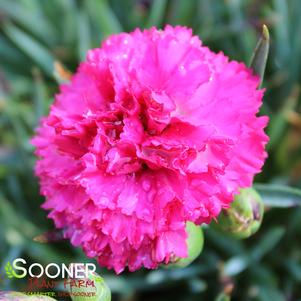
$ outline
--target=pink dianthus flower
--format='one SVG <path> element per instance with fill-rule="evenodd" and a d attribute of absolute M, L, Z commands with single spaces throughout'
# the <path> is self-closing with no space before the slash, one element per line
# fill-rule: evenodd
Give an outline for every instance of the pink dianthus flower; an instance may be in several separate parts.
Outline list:
<path fill-rule="evenodd" d="M 48 116 L 42 120 L 36 136 L 33 140 L 39 160 L 36 165 L 36 173 L 40 179 L 41 193 L 47 198 L 42 207 L 50 211 L 49 215 L 75 246 L 81 246 L 88 257 L 96 257 L 100 265 L 112 268 L 119 274 L 127 266 L 132 272 L 143 266 L 151 269 L 174 258 L 187 256 L 185 224 L 188 220 L 197 224 L 208 223 L 219 214 L 222 208 L 227 208 L 240 188 L 251 186 L 254 175 L 260 171 L 266 156 L 264 147 L 268 139 L 263 130 L 267 123 L 267 117 L 256 117 L 262 102 L 263 90 L 258 90 L 259 80 L 244 64 L 229 60 L 224 54 L 211 52 L 188 28 L 166 26 L 164 30 L 152 29 L 114 35 L 105 40 L 100 48 L 90 50 L 69 83 L 62 85 Z"/>

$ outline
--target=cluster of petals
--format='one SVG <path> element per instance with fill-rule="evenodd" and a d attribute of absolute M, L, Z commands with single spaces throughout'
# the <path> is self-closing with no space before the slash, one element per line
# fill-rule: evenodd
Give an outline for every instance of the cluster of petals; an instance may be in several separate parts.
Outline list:
<path fill-rule="evenodd" d="M 114 35 L 105 40 L 100 47 L 88 51 L 86 60 L 82 62 L 70 82 L 61 86 L 48 116 L 42 119 L 33 142 L 39 159 L 36 165 L 36 173 L 40 180 L 41 191 L 46 200 L 42 207 L 50 211 L 49 215 L 75 246 L 81 246 L 88 256 L 97 258 L 98 263 L 119 273 L 127 267 L 132 271 L 144 267 L 152 269 L 177 257 L 187 257 L 185 224 L 188 220 L 197 224 L 208 223 L 220 213 L 221 209 L 228 207 L 239 188 L 252 186 L 253 176 L 260 171 L 266 156 L 264 148 L 268 139 L 263 130 L 267 123 L 267 117 L 257 117 L 262 102 L 263 90 L 258 89 L 259 79 L 242 63 L 231 61 L 222 53 L 215 53 L 203 45 L 197 36 L 193 36 L 191 30 L 184 27 L 165 26 L 164 30 L 151 29 Z"/>

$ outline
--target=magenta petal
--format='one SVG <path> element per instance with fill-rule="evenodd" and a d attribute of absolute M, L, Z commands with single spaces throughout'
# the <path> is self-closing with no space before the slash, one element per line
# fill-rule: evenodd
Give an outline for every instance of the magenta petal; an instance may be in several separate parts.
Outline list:
<path fill-rule="evenodd" d="M 35 146 L 38 159 L 35 170 L 40 180 L 41 192 L 46 200 L 42 207 L 50 212 L 49 216 L 71 241 L 73 245 L 82 247 L 87 256 L 96 257 L 99 264 L 120 273 L 127 267 L 131 272 L 143 267 L 153 269 L 177 256 L 186 258 L 187 252 L 185 225 L 188 220 L 197 224 L 208 223 L 217 216 L 223 208 L 227 208 L 240 188 L 251 186 L 254 176 L 261 171 L 266 155 L 265 148 L 268 138 L 263 131 L 269 119 L 256 116 L 262 103 L 264 91 L 258 90 L 259 80 L 244 64 L 229 60 L 223 53 L 216 54 L 202 44 L 198 37 L 192 35 L 191 29 L 179 26 L 174 27 L 167 25 L 164 30 L 151 29 L 113 35 L 104 41 L 99 48 L 89 50 L 85 61 L 81 64 L 69 83 L 61 86 L 47 117 L 43 118 L 32 142 Z"/>

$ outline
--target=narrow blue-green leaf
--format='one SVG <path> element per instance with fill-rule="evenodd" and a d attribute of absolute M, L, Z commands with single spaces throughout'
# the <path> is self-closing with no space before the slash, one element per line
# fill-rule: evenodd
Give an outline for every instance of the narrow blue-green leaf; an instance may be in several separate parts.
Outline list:
<path fill-rule="evenodd" d="M 154 0 L 152 5 L 150 13 L 149 18 L 146 24 L 146 27 L 157 26 L 155 27 L 160 27 L 162 24 L 164 15 L 166 10 L 167 0 Z"/>
<path fill-rule="evenodd" d="M 117 33 L 122 31 L 122 27 L 119 21 L 114 13 L 111 8 L 107 0 L 101 0 L 97 1 L 88 1 L 84 3 L 87 5 L 87 9 L 91 16 L 93 22 L 97 25 L 98 25 L 99 31 L 103 33 L 105 37 L 114 33 Z"/>
<path fill-rule="evenodd" d="M 252 51 L 253 47 L 256 42 L 256 38 L 252 35 L 254 34 L 252 29 L 247 25 L 247 21 L 243 13 L 242 1 L 229 1 L 229 4 L 225 7 L 228 11 L 230 18 L 231 22 L 230 25 L 233 29 L 237 30 L 237 38 L 239 42 L 239 45 L 241 45 L 240 50 L 238 54 L 239 55 L 244 59 L 248 59 L 250 51 Z M 252 40 L 255 39 L 255 41 Z"/>
<path fill-rule="evenodd" d="M 290 59 L 291 50 L 290 29 L 291 21 L 289 15 L 289 8 L 288 1 L 278 0 L 273 1 L 274 10 L 277 15 L 277 21 L 273 27 L 275 36 L 276 55 L 275 59 L 280 63 L 281 67 L 285 67 L 285 63 Z"/>
<path fill-rule="evenodd" d="M 254 249 L 242 255 L 235 256 L 230 259 L 225 263 L 224 268 L 224 273 L 229 276 L 234 276 L 239 274 L 248 268 L 251 264 L 255 262 L 259 262 L 262 258 L 264 256 L 273 250 L 280 241 L 283 236 L 285 232 L 284 228 L 280 227 L 276 227 L 266 232 L 261 239 L 256 245 Z"/>
<path fill-rule="evenodd" d="M 261 285 L 258 292 L 258 299 L 255 300 L 266 301 L 272 301 L 270 300 L 277 301 L 286 301 L 287 299 L 283 294 L 283 293 L 278 290 L 274 287 L 268 287 L 264 285 Z"/>
<path fill-rule="evenodd" d="M 284 265 L 290 274 L 293 276 L 294 280 L 298 282 L 299 283 L 301 283 L 301 266 L 299 262 L 290 258 L 284 260 Z"/>
<path fill-rule="evenodd" d="M 11 24 L 7 24 L 3 26 L 3 29 L 6 34 L 22 51 L 42 68 L 48 75 L 52 75 L 52 67 L 54 59 L 52 55 L 46 48 L 33 38 L 15 26 Z"/>
<path fill-rule="evenodd" d="M 285 229 L 282 227 L 276 227 L 269 230 L 261 237 L 260 241 L 256 244 L 255 248 L 251 250 L 250 255 L 253 261 L 260 261 L 263 257 L 264 256 L 273 251 L 283 237 L 285 233 Z"/>
<path fill-rule="evenodd" d="M 62 28 L 64 40 L 63 38 L 65 45 L 70 45 L 72 48 L 72 46 L 76 40 L 77 36 L 77 12 L 78 12 L 77 8 L 76 1 L 72 0 L 63 0 L 65 1 L 60 1 L 58 6 L 61 10 L 64 17 L 63 20 L 63 28 Z"/>
<path fill-rule="evenodd" d="M 212 243 L 213 243 L 215 248 L 218 249 L 222 250 L 223 254 L 228 254 L 232 256 L 239 254 L 244 252 L 244 247 L 242 241 L 233 238 L 225 235 L 217 230 L 214 229 L 215 224 L 212 221 L 209 228 L 206 232 L 206 239 L 207 239 Z"/>
<path fill-rule="evenodd" d="M 211 254 L 207 254 L 207 262 L 200 265 L 191 265 L 187 267 L 182 269 L 168 270 L 163 268 L 151 271 L 144 277 L 139 276 L 134 274 L 125 276 L 123 275 L 117 277 L 113 275 L 108 275 L 106 278 L 106 282 L 109 286 L 113 292 L 125 294 L 129 294 L 135 291 L 144 291 L 155 290 L 161 287 L 173 285 L 182 281 L 187 281 L 190 279 L 198 277 L 201 275 L 205 275 L 216 270 L 216 262 L 212 263 L 212 258 Z"/>
<path fill-rule="evenodd" d="M 194 277 L 190 279 L 188 283 L 190 291 L 195 294 L 203 292 L 207 290 L 208 286 L 206 282 L 201 279 L 197 278 L 198 277 Z"/>
<path fill-rule="evenodd" d="M 38 124 L 39 119 L 46 113 L 46 109 L 47 99 L 48 98 L 47 93 L 47 89 L 41 74 L 40 70 L 36 69 L 33 70 L 34 84 L 34 97 L 33 97 L 35 113 L 35 122 L 34 127 Z"/>
<path fill-rule="evenodd" d="M 262 35 L 261 36 L 256 46 L 252 56 L 251 59 L 250 67 L 253 69 L 254 73 L 260 76 L 261 82 L 262 83 L 264 76 L 265 69 L 269 51 L 269 31 L 266 25 L 263 25 Z"/>
<path fill-rule="evenodd" d="M 56 38 L 55 35 L 55 30 L 51 26 L 51 25 L 45 17 L 40 9 L 39 5 L 36 5 L 33 10 L 23 3 L 15 1 L 0 1 L 0 9 L 3 13 L 7 15 L 19 25 L 23 28 L 32 33 L 48 45 L 54 44 Z M 40 2 L 35 2 L 38 4 Z"/>
<path fill-rule="evenodd" d="M 227 261 L 224 266 L 224 273 L 229 276 L 232 276 L 237 275 L 243 271 L 250 265 L 250 261 L 251 261 L 250 257 L 246 255 L 240 255 L 236 256 Z"/>
<path fill-rule="evenodd" d="M 88 16 L 85 10 L 80 10 L 78 16 L 78 56 L 80 60 L 84 60 L 85 59 L 87 50 L 91 48 L 92 44 L 91 37 L 91 32 L 89 20 Z"/>
<path fill-rule="evenodd" d="M 170 1 L 170 3 L 168 15 L 168 23 L 172 24 L 173 25 L 184 25 L 189 26 L 193 20 L 192 21 L 192 16 L 196 10 L 196 5 L 198 1 L 173 0 L 175 1 Z M 202 18 L 199 16 L 198 14 L 198 18 Z"/>
<path fill-rule="evenodd" d="M 215 301 L 230 301 L 231 299 L 229 295 L 224 293 L 219 294 L 216 298 Z"/>
<path fill-rule="evenodd" d="M 250 275 L 250 282 L 258 284 L 263 283 L 268 286 L 273 287 L 277 286 L 277 277 L 267 264 L 258 262 L 253 262 L 248 272 Z"/>
<path fill-rule="evenodd" d="M 261 196 L 266 207 L 274 207 L 283 208 L 290 207 L 301 206 L 301 190 L 299 189 L 286 186 L 270 184 L 255 184 L 254 187 L 259 193 Z"/>
<path fill-rule="evenodd" d="M 298 84 L 297 84 L 292 87 L 290 92 L 286 98 L 282 100 L 283 105 L 281 109 L 277 112 L 275 114 L 271 114 L 269 125 L 267 132 L 270 140 L 267 146 L 267 150 L 273 149 L 275 146 L 278 152 L 280 148 L 278 146 L 282 141 L 285 134 L 285 131 L 288 124 L 287 116 L 287 112 L 295 111 L 298 104 L 298 100 L 300 95 L 300 88 Z"/>
<path fill-rule="evenodd" d="M 28 74 L 28 69 L 26 65 L 28 61 L 28 57 L 20 50 L 16 48 L 14 44 L 6 37 L 5 38 L 3 34 L 1 35 L 0 33 L 0 49 L 1 67 L 10 78 L 15 76 L 17 73 L 19 77 L 24 74 Z"/>
<path fill-rule="evenodd" d="M 293 82 L 298 82 L 298 78 L 300 73 L 301 61 L 301 55 L 300 57 L 301 49 L 301 39 L 297 38 L 299 39 L 291 39 L 291 56 L 290 65 L 290 81 Z M 291 35 L 292 37 L 297 36 L 300 34 L 301 30 L 301 18 L 299 17 L 301 13 L 301 7 L 299 2 L 295 1 L 292 5 L 292 20 L 295 20 L 291 22 L 290 23 L 290 27 Z"/>
<path fill-rule="evenodd" d="M 15 174 L 10 174 L 12 175 L 7 175 L 6 180 L 6 182 L 7 188 L 10 194 L 10 199 L 15 203 L 18 208 L 24 212 L 28 212 L 28 210 L 27 210 L 24 198 L 24 193 L 22 190 L 22 186 L 19 179 Z"/>

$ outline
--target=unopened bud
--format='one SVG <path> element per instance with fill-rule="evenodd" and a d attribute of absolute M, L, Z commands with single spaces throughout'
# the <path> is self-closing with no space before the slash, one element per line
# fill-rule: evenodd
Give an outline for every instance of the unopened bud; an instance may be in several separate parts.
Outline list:
<path fill-rule="evenodd" d="M 42 301 L 56 301 L 56 300 L 50 297 L 42 295 L 27 295 L 19 292 L 11 291 L 3 291 L 1 292 L 0 293 L 0 301 Z"/>
<path fill-rule="evenodd" d="M 193 262 L 200 254 L 202 251 L 204 243 L 204 238 L 203 231 L 201 227 L 196 225 L 192 222 L 187 222 L 186 225 L 186 229 L 188 236 L 186 243 L 187 243 L 188 252 L 188 256 L 185 258 L 177 258 L 172 262 L 174 263 L 169 264 L 168 267 L 172 267 L 183 268 L 187 266 Z"/>
<path fill-rule="evenodd" d="M 231 205 L 230 208 L 222 211 L 218 218 L 218 222 L 217 227 L 224 232 L 228 233 L 232 235 L 236 238 L 244 239 L 250 236 L 257 232 L 262 222 L 263 217 L 264 213 L 264 205 L 260 196 L 253 188 L 249 188 L 245 189 L 241 189 L 239 195 L 235 196 L 234 200 Z"/>
<path fill-rule="evenodd" d="M 111 293 L 110 289 L 102 277 L 97 274 L 93 272 L 89 272 L 88 276 L 89 277 L 84 279 L 87 285 L 85 286 L 70 285 L 69 290 L 72 301 L 111 301 Z"/>

